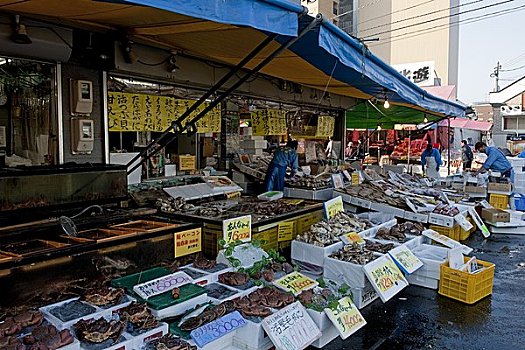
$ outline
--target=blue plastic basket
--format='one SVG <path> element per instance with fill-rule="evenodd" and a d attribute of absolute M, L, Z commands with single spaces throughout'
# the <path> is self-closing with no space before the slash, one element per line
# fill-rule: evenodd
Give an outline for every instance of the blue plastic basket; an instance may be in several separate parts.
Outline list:
<path fill-rule="evenodd" d="M 525 211 L 525 195 L 523 194 L 514 194 L 514 201 L 516 210 L 523 211 Z"/>

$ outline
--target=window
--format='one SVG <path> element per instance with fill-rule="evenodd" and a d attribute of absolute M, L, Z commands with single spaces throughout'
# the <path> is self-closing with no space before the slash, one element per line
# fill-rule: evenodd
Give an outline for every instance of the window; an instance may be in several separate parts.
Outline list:
<path fill-rule="evenodd" d="M 333 13 L 334 15 L 338 15 L 338 10 L 339 6 L 337 1 L 336 3 L 334 0 L 333 5 Z"/>
<path fill-rule="evenodd" d="M 525 130 L 525 115 L 521 115 L 517 116 L 507 116 L 503 117 L 503 130 L 506 131 L 515 132 Z"/>

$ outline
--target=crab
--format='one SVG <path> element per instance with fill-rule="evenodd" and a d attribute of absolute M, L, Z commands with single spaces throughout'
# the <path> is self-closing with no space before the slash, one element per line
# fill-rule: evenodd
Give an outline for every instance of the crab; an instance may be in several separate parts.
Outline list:
<path fill-rule="evenodd" d="M 114 320 L 108 321 L 102 317 L 98 319 L 84 320 L 78 321 L 74 326 L 79 340 L 94 343 L 101 343 L 109 339 L 113 340 L 113 344 L 117 343 L 126 327 L 125 322 Z"/>
<path fill-rule="evenodd" d="M 110 288 L 106 286 L 102 286 L 98 285 L 91 288 L 86 291 L 83 296 L 82 299 L 89 303 L 93 305 L 100 306 L 104 306 L 117 303 L 121 300 L 125 293 L 123 288 Z"/>
<path fill-rule="evenodd" d="M 74 339 L 70 331 L 66 329 L 59 331 L 52 324 L 47 326 L 39 326 L 33 329 L 31 333 L 23 338 L 23 343 L 27 345 L 31 345 L 31 350 L 36 349 L 55 350 L 60 348 L 73 342 Z"/>
<path fill-rule="evenodd" d="M 22 313 L 18 314 L 13 317 L 14 322 L 18 323 L 22 328 L 41 324 L 44 318 L 42 313 L 36 310 L 29 310 Z"/>
<path fill-rule="evenodd" d="M 25 347 L 22 343 L 17 337 L 13 336 L 7 336 L 5 337 L 0 337 L 0 349 L 19 350 L 25 350 Z"/>
<path fill-rule="evenodd" d="M 196 350 L 198 347 L 191 345 L 184 340 L 172 334 L 167 334 L 159 338 L 154 339 L 150 343 L 154 348 L 156 350 Z"/>
<path fill-rule="evenodd" d="M 21 330 L 21 325 L 14 321 L 12 317 L 8 317 L 3 321 L 5 322 L 0 323 L 0 337 L 3 337 L 15 334 Z"/>
<path fill-rule="evenodd" d="M 248 282 L 249 278 L 248 274 L 240 272 L 227 272 L 220 275 L 219 276 L 219 282 L 225 284 L 232 286 L 240 286 L 245 284 Z"/>
<path fill-rule="evenodd" d="M 122 320 L 131 323 L 135 327 L 141 329 L 149 329 L 154 328 L 158 326 L 158 322 L 152 314 L 145 304 L 132 303 L 128 306 L 119 310 L 119 314 Z"/>
<path fill-rule="evenodd" d="M 215 260 L 209 260 L 201 256 L 198 256 L 193 263 L 193 267 L 204 270 L 206 270 L 214 268 L 217 264 Z"/>

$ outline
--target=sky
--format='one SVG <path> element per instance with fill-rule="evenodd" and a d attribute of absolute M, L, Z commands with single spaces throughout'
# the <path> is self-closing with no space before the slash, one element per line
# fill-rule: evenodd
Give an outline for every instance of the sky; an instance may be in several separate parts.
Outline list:
<path fill-rule="evenodd" d="M 494 79 L 490 75 L 499 60 L 503 70 L 524 67 L 513 71 L 500 73 L 500 88 L 525 75 L 525 7 L 518 11 L 491 18 L 481 20 L 473 23 L 460 23 L 459 60 L 458 99 L 468 104 L 470 103 L 488 101 L 488 95 L 495 87 Z M 503 5 L 486 9 L 484 13 L 489 14 L 497 11 L 525 5 L 525 0 L 515 0 Z M 489 0 L 486 4 L 500 2 L 503 0 Z M 461 20 L 472 16 L 472 14 L 460 16 Z M 462 4 L 473 0 L 461 0 Z M 475 14 L 480 15 L 484 12 L 480 11 Z"/>

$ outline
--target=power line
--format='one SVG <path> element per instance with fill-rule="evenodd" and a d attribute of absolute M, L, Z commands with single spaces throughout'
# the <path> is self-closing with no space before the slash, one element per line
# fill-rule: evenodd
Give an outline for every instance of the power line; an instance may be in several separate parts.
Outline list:
<path fill-rule="evenodd" d="M 508 61 L 502 63 L 502 65 L 512 65 L 525 59 L 525 52 L 513 58 Z"/>
<path fill-rule="evenodd" d="M 468 3 L 463 3 L 455 6 L 442 9 L 433 11 L 423 14 L 405 18 L 390 23 L 386 23 L 369 28 L 363 31 L 364 32 L 383 27 L 396 24 L 407 21 L 424 17 L 448 10 L 452 10 L 463 6 L 473 5 L 473 4 L 485 1 L 486 0 L 476 0 Z M 448 15 L 445 17 L 450 17 L 453 15 Z"/>
<path fill-rule="evenodd" d="M 513 2 L 516 0 L 507 0 L 496 3 L 487 5 L 477 8 L 445 16 L 439 17 L 425 21 L 405 26 L 386 31 L 381 32 L 372 34 L 373 35 L 369 35 L 369 37 L 374 37 L 383 34 L 387 34 L 396 31 L 422 25 L 425 24 L 433 22 L 438 20 L 451 18 L 451 17 L 455 16 L 485 9 L 492 7 L 501 5 L 507 3 Z"/>
<path fill-rule="evenodd" d="M 519 70 L 525 68 L 525 65 L 515 68 L 511 69 L 501 69 L 502 72 L 509 72 Z"/>
<path fill-rule="evenodd" d="M 521 5 L 513 8 L 501 10 L 487 14 L 472 17 L 445 24 L 439 25 L 429 28 L 422 29 L 390 37 L 389 40 L 386 40 L 374 45 L 369 45 L 372 47 L 380 46 L 386 44 L 397 41 L 407 39 L 418 36 L 445 29 L 451 26 L 458 24 L 468 24 L 491 18 L 498 17 L 507 14 L 520 11 L 525 9 L 525 5 Z"/>
<path fill-rule="evenodd" d="M 330 20 L 332 20 L 340 17 L 346 15 L 351 14 L 362 9 L 376 4 L 384 0 L 374 0 L 362 6 L 352 10 L 339 14 L 330 18 Z"/>

